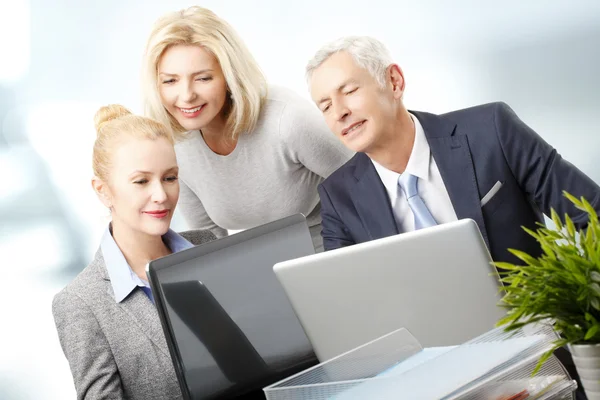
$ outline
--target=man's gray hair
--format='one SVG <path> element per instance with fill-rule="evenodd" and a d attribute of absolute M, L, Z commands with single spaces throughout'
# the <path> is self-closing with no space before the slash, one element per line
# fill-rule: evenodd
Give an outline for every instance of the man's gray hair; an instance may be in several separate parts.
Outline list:
<path fill-rule="evenodd" d="M 334 54 L 338 52 L 344 51 L 351 55 L 358 66 L 367 70 L 377 81 L 381 87 L 385 87 L 386 71 L 389 66 L 394 63 L 392 58 L 386 47 L 379 41 L 373 38 L 366 36 L 346 36 L 338 39 L 323 46 L 308 63 L 306 67 L 306 79 L 310 86 L 310 80 L 314 71 L 318 67 Z"/>

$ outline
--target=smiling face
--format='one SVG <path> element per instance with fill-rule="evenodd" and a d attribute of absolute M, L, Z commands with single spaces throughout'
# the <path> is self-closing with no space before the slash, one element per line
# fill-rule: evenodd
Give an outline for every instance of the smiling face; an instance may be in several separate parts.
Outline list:
<path fill-rule="evenodd" d="M 111 211 L 113 229 L 134 234 L 141 233 L 152 236 L 163 235 L 167 232 L 179 197 L 178 169 L 173 144 L 164 138 L 150 139 L 130 137 L 126 138 L 115 146 L 111 156 L 111 165 L 108 177 L 108 182 L 103 182 L 98 177 L 94 179 L 93 184 L 102 201 Z"/>
<path fill-rule="evenodd" d="M 206 129 L 210 130 L 211 126 L 222 126 L 225 119 L 223 113 L 227 97 L 227 84 L 218 60 L 208 51 L 202 47 L 194 45 L 175 45 L 167 49 L 162 56 L 158 65 L 159 90 L 162 103 L 166 109 L 179 123 L 186 130 Z"/>
<path fill-rule="evenodd" d="M 310 89 L 312 98 L 322 112 L 331 131 L 352 151 L 368 153 L 381 142 L 386 134 L 392 131 L 397 119 L 398 109 L 398 104 L 401 100 L 404 84 L 402 73 L 397 65 L 390 66 L 386 72 L 386 85 L 382 88 L 374 77 L 366 70 L 357 65 L 352 56 L 346 52 L 340 51 L 332 55 L 317 68 L 313 71 L 310 81 Z"/>

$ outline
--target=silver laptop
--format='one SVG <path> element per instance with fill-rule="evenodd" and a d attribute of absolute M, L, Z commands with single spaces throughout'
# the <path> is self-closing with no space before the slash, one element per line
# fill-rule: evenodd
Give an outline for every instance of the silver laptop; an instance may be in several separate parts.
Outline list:
<path fill-rule="evenodd" d="M 498 275 L 477 225 L 471 218 L 454 222 L 275 264 L 274 270 L 321 362 L 329 359 L 399 328 L 407 328 L 424 347 L 458 345 L 492 329 L 505 312 L 498 304 L 502 294 Z"/>

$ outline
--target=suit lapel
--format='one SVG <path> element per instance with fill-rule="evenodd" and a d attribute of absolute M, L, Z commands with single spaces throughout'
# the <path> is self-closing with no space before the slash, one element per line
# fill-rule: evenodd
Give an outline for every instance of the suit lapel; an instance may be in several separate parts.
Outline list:
<path fill-rule="evenodd" d="M 399 232 L 385 188 L 374 166 L 366 154 L 361 153 L 357 153 L 354 175 L 356 181 L 351 189 L 351 197 L 363 225 L 366 229 L 372 239 L 376 239 L 398 234 Z"/>
<path fill-rule="evenodd" d="M 481 208 L 478 187 L 467 137 L 466 135 L 455 135 L 456 124 L 442 117 L 431 114 L 411 111 L 419 120 L 422 125 L 430 147 L 432 155 L 435 161 L 447 190 L 458 219 L 470 218 L 476 222 L 489 249 L 489 242 Z"/>
<path fill-rule="evenodd" d="M 150 340 L 169 358 L 170 355 L 159 318 L 157 311 L 145 293 L 141 290 L 136 289 L 125 299 L 118 305 L 126 312 L 131 319 Z"/>
<path fill-rule="evenodd" d="M 127 297 L 122 302 L 117 304 L 127 315 L 130 321 L 142 331 L 168 358 L 170 355 L 159 318 L 158 313 L 154 306 L 147 296 L 142 290 L 136 289 Z M 114 293 L 101 251 L 100 249 L 96 254 L 95 260 L 101 268 L 98 269 L 101 276 L 107 284 L 107 293 L 114 303 Z"/>

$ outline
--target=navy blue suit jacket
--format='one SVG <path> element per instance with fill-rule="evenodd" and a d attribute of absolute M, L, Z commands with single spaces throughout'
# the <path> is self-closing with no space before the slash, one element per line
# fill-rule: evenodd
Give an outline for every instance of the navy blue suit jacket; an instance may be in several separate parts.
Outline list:
<path fill-rule="evenodd" d="M 584 227 L 588 216 L 574 207 L 562 194 L 563 189 L 577 197 L 584 196 L 600 213 L 600 187 L 588 177 L 558 154 L 556 150 L 519 119 L 509 106 L 503 103 L 492 103 L 440 115 L 411 111 L 420 122 L 458 218 L 471 218 L 477 223 L 494 261 L 517 262 L 516 258 L 506 250 L 514 247 L 535 256 L 541 253 L 540 245 L 520 227 L 537 228 L 535 222 L 543 222 L 543 214 L 550 215 L 550 209 L 554 208 L 562 216 L 567 212 L 578 228 Z M 322 230 L 325 251 L 401 233 L 395 221 L 386 191 L 370 159 L 363 153 L 358 153 L 318 187 L 321 200 Z M 498 181 L 502 183 L 500 190 L 482 207 L 481 200 Z"/>

